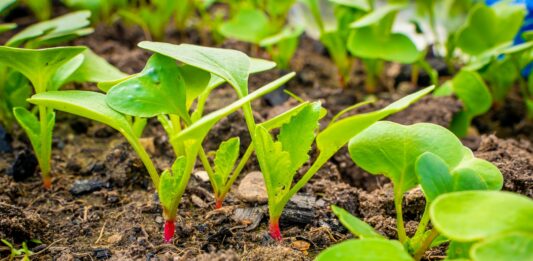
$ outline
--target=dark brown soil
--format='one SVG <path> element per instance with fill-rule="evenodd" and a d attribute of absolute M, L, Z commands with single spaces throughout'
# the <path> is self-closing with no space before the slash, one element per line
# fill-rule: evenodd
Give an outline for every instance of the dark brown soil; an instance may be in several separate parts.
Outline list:
<path fill-rule="evenodd" d="M 164 244 L 162 237 L 163 221 L 153 187 L 143 166 L 124 139 L 115 131 L 100 124 L 58 112 L 58 120 L 55 130 L 52 162 L 53 170 L 53 187 L 48 192 L 42 188 L 40 177 L 36 174 L 21 182 L 16 182 L 8 174 L 18 153 L 29 148 L 28 142 L 20 130 L 16 131 L 12 153 L 0 153 L 0 237 L 19 244 L 30 239 L 40 239 L 44 244 L 30 246 L 35 253 L 35 260 L 270 260 L 310 260 L 322 250 L 351 236 L 330 211 L 329 206 L 335 204 L 362 218 L 383 234 L 392 238 L 396 237 L 395 216 L 391 185 L 387 179 L 366 173 L 354 165 L 345 148 L 338 152 L 298 194 L 314 203 L 310 210 L 311 218 L 294 218 L 292 213 L 282 216 L 282 230 L 285 240 L 280 244 L 273 242 L 267 234 L 267 212 L 264 205 L 257 205 L 241 202 L 231 190 L 221 210 L 213 210 L 213 197 L 209 183 L 192 178 L 180 205 L 175 240 L 170 244 Z M 505 175 L 505 189 L 533 197 L 533 153 L 531 143 L 531 122 L 513 123 L 516 128 L 502 128 L 507 110 L 503 110 L 498 117 L 483 116 L 475 122 L 479 132 L 497 135 L 475 135 L 466 140 L 476 149 L 476 155 L 495 163 Z M 299 75 L 287 84 L 286 88 L 306 100 L 320 100 L 329 111 L 326 121 L 342 109 L 359 101 L 364 97 L 363 88 L 364 73 L 356 66 L 352 80 L 346 88 L 340 88 L 335 67 L 324 54 L 319 43 L 304 37 L 292 65 Z M 73 43 L 88 46 L 125 72 L 134 73 L 142 69 L 149 53 L 136 47 L 136 43 L 144 39 L 142 31 L 136 28 L 127 28 L 119 23 L 110 27 L 98 26 L 95 33 Z M 392 116 L 388 119 L 405 124 L 427 121 L 447 127 L 454 113 L 460 110 L 461 104 L 456 99 L 427 97 L 403 112 Z M 206 150 L 215 150 L 222 141 L 234 136 L 240 136 L 243 147 L 250 142 L 241 114 L 236 113 L 218 123 L 205 141 Z M 159 169 L 165 169 L 172 163 L 173 156 L 162 128 L 155 121 L 148 124 L 145 141 Z M 415 189 L 407 194 L 404 202 L 405 216 L 408 233 L 413 234 L 425 203 L 420 190 Z M 292 98 L 273 107 L 265 99 L 253 103 L 258 122 L 269 118 L 297 104 Z M 406 82 L 401 82 L 394 93 L 385 92 L 377 93 L 380 101 L 355 111 L 360 112 L 379 108 L 417 88 Z M 226 86 L 215 90 L 205 110 L 212 111 L 236 99 L 232 89 Z M 258 227 L 251 227 L 249 222 L 236 220 L 233 214 L 245 208 L 253 208 L 260 214 Z M 255 89 L 279 76 L 282 72 L 274 70 L 250 77 L 251 88 Z M 169 43 L 187 42 L 200 43 L 198 35 L 192 31 L 180 35 L 169 31 Z M 390 65 L 384 84 L 392 84 L 399 65 Z M 250 45 L 228 41 L 224 46 L 249 52 Z M 442 248 L 426 254 L 432 260 L 442 256 Z M 260 169 L 253 159 L 246 168 L 246 172 Z M 86 185 L 83 190 L 72 190 L 77 183 Z M 9 254 L 5 248 L 0 248 L 0 258 Z M 95 86 L 84 85 L 74 87 L 95 90 Z M 522 135 L 525 139 L 515 140 L 513 135 Z M 256 56 L 267 57 L 262 51 Z M 511 115 L 516 115 L 512 107 Z"/>

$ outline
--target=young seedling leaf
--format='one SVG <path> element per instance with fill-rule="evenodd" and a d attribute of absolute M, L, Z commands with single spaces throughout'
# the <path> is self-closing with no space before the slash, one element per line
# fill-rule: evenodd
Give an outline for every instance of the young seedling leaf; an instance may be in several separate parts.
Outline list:
<path fill-rule="evenodd" d="M 347 211 L 339 207 L 332 205 L 331 207 L 333 212 L 338 218 L 339 220 L 353 235 L 363 239 L 368 238 L 378 238 L 385 239 L 385 237 L 380 234 L 372 227 L 368 224 L 356 217 L 352 215 Z"/>
<path fill-rule="evenodd" d="M 235 16 L 230 20 L 220 25 L 219 32 L 227 38 L 231 38 L 246 42 L 257 44 L 271 33 L 272 28 L 269 24 L 269 19 L 263 11 L 253 8 L 241 8 Z"/>
<path fill-rule="evenodd" d="M 166 43 L 143 41 L 137 45 L 142 48 L 173 58 L 179 61 L 212 73 L 222 78 L 234 87 L 240 98 L 248 94 L 248 80 L 250 64 L 250 58 L 245 54 L 240 51 L 216 48 L 198 46 L 194 45 L 186 44 L 175 45 Z"/>
<path fill-rule="evenodd" d="M 230 175 L 239 156 L 240 141 L 238 137 L 235 137 L 221 143 L 216 153 L 214 161 L 214 174 L 215 172 L 214 180 L 218 189 L 224 187 Z"/>
<path fill-rule="evenodd" d="M 458 114 L 454 116 L 450 128 L 454 133 L 460 137 L 466 136 L 472 118 L 482 114 L 489 110 L 492 103 L 492 97 L 489 90 L 478 73 L 470 71 L 462 70 L 452 79 L 452 87 L 454 92 L 463 103 L 464 109 Z"/>
<path fill-rule="evenodd" d="M 364 0 L 328 0 L 331 2 L 340 5 L 346 6 L 357 9 L 367 12 L 371 10 L 373 8 L 372 7 L 369 2 L 370 1 Z"/>
<path fill-rule="evenodd" d="M 508 192 L 490 191 L 466 191 L 446 194 L 437 198 L 430 207 L 430 214 L 432 223 L 437 230 L 450 239 L 462 242 L 472 242 L 505 232 L 518 231 L 533 233 L 533 224 L 530 219 L 533 215 L 533 200 L 521 195 Z"/>
<path fill-rule="evenodd" d="M 14 29 L 17 27 L 17 24 L 13 23 L 3 23 L 5 24 L 0 24 L 0 33 L 6 32 Z"/>
<path fill-rule="evenodd" d="M 410 64 L 415 62 L 420 59 L 421 53 L 414 44 L 407 36 L 400 33 L 392 33 L 387 36 L 376 35 L 375 30 L 371 27 L 363 27 L 352 31 L 348 41 L 348 49 L 354 56 L 369 59 L 380 59 L 388 61 L 393 61 L 401 63 Z"/>
<path fill-rule="evenodd" d="M 192 105 L 193 101 L 209 87 L 209 83 L 211 79 L 211 75 L 210 73 L 199 68 L 184 64 L 184 65 L 179 66 L 180 73 L 183 78 L 185 86 L 186 92 L 186 108 L 188 109 Z"/>
<path fill-rule="evenodd" d="M 38 50 L 15 48 L 3 46 L 0 46 L 0 63 L 7 65 L 19 71 L 31 81 L 37 93 L 43 92 L 47 90 L 49 82 L 60 67 L 85 50 L 85 47 L 58 47 Z"/>
<path fill-rule="evenodd" d="M 57 69 L 52 78 L 49 84 L 48 91 L 57 91 L 62 86 L 67 83 L 68 78 L 81 66 L 84 60 L 83 54 L 79 54 Z"/>
<path fill-rule="evenodd" d="M 418 177 L 418 180 L 421 186 L 427 201 L 431 202 L 438 196 L 453 191 L 454 187 L 452 175 L 449 172 L 448 165 L 438 156 L 430 152 L 425 152 L 417 158 L 415 165 L 415 171 Z"/>
<path fill-rule="evenodd" d="M 79 11 L 73 13 L 67 14 L 48 21 L 41 22 L 30 26 L 20 32 L 7 41 L 6 46 L 15 47 L 20 46 L 26 42 L 30 41 L 32 46 L 36 47 L 51 43 L 56 43 L 59 41 L 68 40 L 77 37 L 92 33 L 93 29 L 89 28 L 86 28 L 90 23 L 89 19 L 91 15 L 90 11 Z"/>
<path fill-rule="evenodd" d="M 406 6 L 406 4 L 400 4 L 388 4 L 382 7 L 378 8 L 362 17 L 349 25 L 352 28 L 360 28 L 372 26 L 377 24 L 385 18 L 390 15 L 394 14 Z"/>
<path fill-rule="evenodd" d="M 316 130 L 318 127 L 318 122 L 320 114 L 321 106 L 319 102 L 315 102 L 306 106 L 287 123 L 281 126 L 278 138 L 282 145 L 282 150 L 289 153 L 291 165 L 288 172 L 295 173 L 309 158 L 308 153 L 312 145 L 316 135 Z"/>
<path fill-rule="evenodd" d="M 79 68 L 69 77 L 68 82 L 75 82 L 79 83 L 88 82 L 93 82 L 95 83 L 112 81 L 129 76 L 118 69 L 112 65 L 108 63 L 105 59 L 97 55 L 88 48 L 86 51 L 82 53 L 83 57 L 84 57 L 83 62 Z"/>
<path fill-rule="evenodd" d="M 370 261 L 379 260 L 413 261 L 414 260 L 405 249 L 399 241 L 373 238 L 367 238 L 369 239 L 352 240 L 348 240 L 330 247 L 319 254 L 316 259 L 318 261 L 326 261 L 335 260 L 339 261 L 360 260 Z"/>
<path fill-rule="evenodd" d="M 174 220 L 175 218 L 177 207 L 181 198 L 180 189 L 181 184 L 183 181 L 182 177 L 184 176 L 186 164 L 186 158 L 182 156 L 176 159 L 172 166 L 171 171 L 166 170 L 161 174 L 158 193 L 161 204 L 164 208 L 164 212 L 165 220 Z"/>
<path fill-rule="evenodd" d="M 526 261 L 533 260 L 533 233 L 514 232 L 491 238 L 474 245 L 471 250 L 471 256 L 473 261 L 492 260 L 503 260 Z"/>
<path fill-rule="evenodd" d="M 418 183 L 417 177 L 415 173 L 415 162 L 418 157 L 425 152 L 431 152 L 442 159 L 448 166 L 457 166 L 463 158 L 463 147 L 461 143 L 454 134 L 442 127 L 434 124 L 422 123 L 406 126 L 391 122 L 382 121 L 374 124 L 350 140 L 349 147 L 350 154 L 355 163 L 368 172 L 375 175 L 382 174 L 390 178 L 393 182 L 396 189 L 403 193 L 412 188 Z"/>
<path fill-rule="evenodd" d="M 188 119 L 189 117 L 186 107 L 186 98 L 185 83 L 180 73 L 180 70 L 174 59 L 158 54 L 154 54 L 148 61 L 142 72 L 131 78 L 116 85 L 110 89 L 106 96 L 106 101 L 110 107 L 122 113 L 138 117 L 152 117 L 163 114 L 173 114 L 178 115 L 184 119 Z"/>

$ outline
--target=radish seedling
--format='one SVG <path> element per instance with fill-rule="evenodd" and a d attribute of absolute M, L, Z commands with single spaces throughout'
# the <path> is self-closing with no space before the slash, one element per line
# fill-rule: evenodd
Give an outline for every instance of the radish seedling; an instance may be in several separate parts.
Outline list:
<path fill-rule="evenodd" d="M 475 261 L 488 260 L 533 260 L 533 226 L 531 220 L 533 213 L 533 200 L 522 195 L 508 192 L 486 191 L 467 191 L 447 194 L 436 199 L 431 206 L 430 211 L 431 221 L 435 228 L 451 241 L 447 253 L 449 259 L 466 259 Z"/>
<path fill-rule="evenodd" d="M 279 219 L 285 206 L 293 195 L 297 193 L 324 164 L 351 138 L 375 122 L 389 115 L 402 110 L 431 91 L 434 87 L 430 87 L 401 99 L 378 111 L 357 115 L 336 121 L 332 121 L 324 130 L 317 134 L 318 122 L 320 111 L 319 103 L 308 104 L 289 120 L 282 123 L 277 141 L 273 140 L 265 126 L 258 125 L 256 129 L 253 142 L 256 149 L 256 153 L 262 172 L 264 176 L 268 194 L 269 213 L 270 217 L 269 228 L 271 237 L 277 240 L 283 240 L 279 228 Z M 314 141 L 316 136 L 316 144 L 319 154 L 305 174 L 293 185 L 293 178 L 298 170 L 309 158 L 308 153 Z"/>
<path fill-rule="evenodd" d="M 344 249 L 364 244 L 372 245 L 376 250 L 380 249 L 391 258 L 398 255 L 406 257 L 405 260 L 420 260 L 427 249 L 443 242 L 436 239 L 440 233 L 434 229 L 427 230 L 427 226 L 430 220 L 430 207 L 433 202 L 439 199 L 440 195 L 458 191 L 473 190 L 500 190 L 503 185 L 503 177 L 499 170 L 489 162 L 474 157 L 469 148 L 463 146 L 457 137 L 453 133 L 442 127 L 434 124 L 422 123 L 406 126 L 390 122 L 377 122 L 350 140 L 349 148 L 350 154 L 355 163 L 366 171 L 374 175 L 383 174 L 392 180 L 394 191 L 394 203 L 397 217 L 396 222 L 399 241 L 391 240 L 386 243 L 386 239 L 365 223 L 342 209 L 333 207 L 334 212 L 349 231 L 361 239 L 351 240 L 330 248 L 322 253 L 318 259 L 325 260 L 329 257 L 341 253 Z M 402 207 L 403 194 L 420 184 L 426 200 L 426 206 L 415 234 L 412 238 L 407 237 L 404 225 Z M 374 253 L 361 252 L 355 255 L 360 258 L 371 258 Z M 394 245 L 402 246 L 401 248 L 390 248 Z"/>

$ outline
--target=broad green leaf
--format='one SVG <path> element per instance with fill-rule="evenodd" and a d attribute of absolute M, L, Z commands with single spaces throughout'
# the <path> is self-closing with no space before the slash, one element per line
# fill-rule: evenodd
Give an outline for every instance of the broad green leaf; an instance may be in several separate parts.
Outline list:
<path fill-rule="evenodd" d="M 411 104 L 415 102 L 432 91 L 435 88 L 432 86 L 409 95 L 395 102 L 380 110 L 368 113 L 360 114 L 348 117 L 337 121 L 331 124 L 318 134 L 316 140 L 318 148 L 323 157 L 328 158 L 332 156 L 353 137 L 374 123 L 390 115 L 405 109 Z"/>
<path fill-rule="evenodd" d="M 503 186 L 503 177 L 499 169 L 488 161 L 474 157 L 472 153 L 468 148 L 464 147 L 466 152 L 465 157 L 462 162 L 451 170 L 454 180 L 454 191 L 479 189 L 500 190 Z"/>
<path fill-rule="evenodd" d="M 500 3 L 490 7 L 483 5 L 477 5 L 470 13 L 467 21 L 459 31 L 457 35 L 457 46 L 462 49 L 465 53 L 476 56 L 502 45 L 503 44 L 511 44 L 522 23 L 527 11 L 521 5 L 510 5 L 506 3 Z"/>
<path fill-rule="evenodd" d="M 533 260 L 533 233 L 524 233 L 516 232 L 494 237 L 481 242 L 474 245 L 471 250 L 471 256 L 474 261 L 481 261 L 485 260 L 498 261 L 506 261 L 510 260 L 517 261 L 528 261 Z"/>
<path fill-rule="evenodd" d="M 318 123 L 321 107 L 320 102 L 316 102 L 307 105 L 287 123 L 281 126 L 279 135 L 278 136 L 278 141 L 281 142 L 283 151 L 288 152 L 291 164 L 289 169 L 289 173 L 295 173 L 309 158 L 308 153 L 312 145 L 315 138 L 315 132 L 318 127 Z"/>
<path fill-rule="evenodd" d="M 217 187 L 222 188 L 226 183 L 230 174 L 232 171 L 237 160 L 239 155 L 240 141 L 238 137 L 235 137 L 221 143 L 216 153 L 214 161 L 214 168 L 215 176 Z"/>
<path fill-rule="evenodd" d="M 243 8 L 238 11 L 238 13 L 228 21 L 221 24 L 218 30 L 221 34 L 227 38 L 231 38 L 246 42 L 257 44 L 263 39 L 272 33 L 272 28 L 270 25 L 269 19 L 263 11 L 253 8 Z"/>
<path fill-rule="evenodd" d="M 430 152 L 425 152 L 416 160 L 415 169 L 418 179 L 427 201 L 431 202 L 438 196 L 453 191 L 453 178 L 449 171 L 447 164 L 438 156 Z"/>
<path fill-rule="evenodd" d="M 465 136 L 471 121 L 473 117 L 480 115 L 488 111 L 492 103 L 492 97 L 487 87 L 478 73 L 470 71 L 461 70 L 453 79 L 451 84 L 454 92 L 463 103 L 463 111 L 456 115 L 452 121 L 450 128 L 454 133 L 460 137 Z"/>
<path fill-rule="evenodd" d="M 274 117 L 259 124 L 257 125 L 262 125 L 265 129 L 270 130 L 281 127 L 284 124 L 289 122 L 293 116 L 294 116 L 299 113 L 302 109 L 306 108 L 309 103 L 309 102 L 306 101 Z"/>
<path fill-rule="evenodd" d="M 331 2 L 336 4 L 358 9 L 364 11 L 370 11 L 372 8 L 368 0 L 328 0 Z"/>
<path fill-rule="evenodd" d="M 264 86 L 250 94 L 234 102 L 223 108 L 209 114 L 203 117 L 199 120 L 195 122 L 187 128 L 182 131 L 178 136 L 174 138 L 181 141 L 190 140 L 202 141 L 214 124 L 224 117 L 236 111 L 245 104 L 266 94 L 278 88 L 284 84 L 289 80 L 296 74 L 290 73 Z"/>
<path fill-rule="evenodd" d="M 139 74 L 131 74 L 133 75 L 128 75 L 122 78 L 114 80 L 109 81 L 101 82 L 98 83 L 97 86 L 102 92 L 106 93 L 114 86 L 120 83 L 137 76 Z"/>
<path fill-rule="evenodd" d="M 271 135 L 263 126 L 257 126 L 254 134 L 256 143 L 254 142 L 257 158 L 265 180 L 265 184 L 268 194 L 269 205 L 276 203 L 279 196 L 283 195 L 290 189 L 295 172 L 292 171 L 291 156 L 288 152 L 283 150 L 281 142 L 273 140 Z M 272 206 L 268 209 L 272 212 Z"/>
<path fill-rule="evenodd" d="M 127 75 L 112 65 L 108 63 L 105 59 L 97 55 L 88 48 L 86 51 L 82 53 L 83 57 L 84 57 L 83 62 L 79 68 L 69 77 L 68 81 L 79 82 L 77 83 L 89 82 L 93 82 L 95 83 L 112 81 L 126 77 Z"/>
<path fill-rule="evenodd" d="M 183 78 L 185 86 L 186 96 L 186 108 L 188 109 L 192 105 L 193 101 L 209 87 L 209 83 L 211 79 L 211 74 L 208 72 L 198 68 L 188 65 L 179 66 L 180 73 Z"/>
<path fill-rule="evenodd" d="M 17 48 L 8 47 L 4 46 L 0 46 L 0 63 L 19 71 L 31 81 L 37 93 L 46 91 L 49 83 L 55 73 L 60 67 L 85 50 L 85 47 L 59 47 L 37 50 Z"/>
<path fill-rule="evenodd" d="M 381 21 L 386 17 L 397 12 L 406 6 L 405 4 L 388 4 L 384 6 L 379 8 L 378 8 L 357 20 L 351 24 L 350 25 L 351 28 L 360 28 L 372 26 L 380 22 Z"/>
<path fill-rule="evenodd" d="M 68 78 L 81 66 L 84 60 L 83 54 L 79 54 L 71 59 L 66 63 L 57 69 L 52 78 L 47 90 L 50 91 L 57 91 L 62 86 L 67 83 Z"/>
<path fill-rule="evenodd" d="M 351 214 L 345 210 L 339 207 L 332 205 L 331 207 L 333 212 L 338 218 L 339 220 L 353 235 L 363 239 L 368 238 L 380 238 L 385 239 L 385 237 L 380 234 L 372 227 L 368 224 L 356 217 Z"/>
<path fill-rule="evenodd" d="M 56 43 L 57 41 L 68 40 L 81 36 L 92 33 L 93 29 L 86 27 L 90 25 L 89 19 L 91 14 L 90 11 L 78 11 L 58 17 L 54 19 L 42 22 L 29 26 L 8 40 L 6 44 L 8 46 L 14 47 L 19 46 L 29 41 L 33 47 L 36 47 L 51 43 Z"/>
<path fill-rule="evenodd" d="M 338 261 L 353 261 L 351 260 L 364 261 L 393 260 L 398 261 L 412 261 L 414 260 L 404 248 L 399 241 L 383 239 L 369 238 L 368 239 L 352 240 L 348 240 L 333 246 L 323 251 L 317 256 L 316 261 L 329 261 L 333 260 Z"/>
<path fill-rule="evenodd" d="M 447 259 L 454 260 L 470 260 L 469 252 L 473 244 L 472 242 L 463 242 L 451 241 L 449 245 L 446 253 L 448 257 Z"/>
<path fill-rule="evenodd" d="M 533 200 L 521 195 L 508 192 L 490 191 L 466 191 L 446 194 L 437 198 L 430 207 L 430 213 L 432 224 L 436 227 L 438 231 L 450 239 L 462 242 L 471 242 L 487 238 L 501 233 L 513 231 L 520 231 L 529 233 L 533 233 L 533 224 L 530 219 L 533 215 Z"/>
<path fill-rule="evenodd" d="M 53 109 L 63 111 L 80 116 L 104 123 L 117 130 L 123 133 L 128 133 L 132 135 L 133 132 L 128 121 L 125 116 L 109 107 L 105 101 L 105 94 L 87 91 L 69 90 L 70 91 L 57 91 L 35 94 L 29 100 L 29 102 L 38 105 L 44 105 Z"/>
<path fill-rule="evenodd" d="M 353 30 L 349 37 L 347 46 L 349 51 L 355 56 L 358 57 L 370 59 L 380 59 L 388 61 L 392 61 L 409 64 L 416 61 L 421 58 L 421 53 L 412 41 L 407 36 L 400 33 L 390 33 L 388 36 L 376 35 L 374 28 L 370 27 L 364 27 Z"/>
<path fill-rule="evenodd" d="M 174 60 L 162 55 L 154 54 L 148 61 L 142 72 L 131 78 L 116 85 L 110 89 L 106 96 L 106 101 L 110 107 L 122 113 L 138 117 L 152 117 L 163 114 L 173 114 L 178 115 L 184 119 L 189 118 L 186 106 L 186 98 L 185 83 L 180 73 L 180 69 Z"/>
<path fill-rule="evenodd" d="M 425 152 L 431 152 L 442 159 L 449 166 L 455 166 L 459 164 L 463 158 L 463 146 L 457 137 L 445 128 L 438 125 L 426 123 L 422 123 L 406 126 L 396 123 L 383 121 L 374 124 L 350 140 L 349 147 L 350 154 L 355 163 L 366 171 L 374 175 L 383 174 L 392 180 L 394 185 L 400 192 L 404 192 L 414 187 L 418 182 L 415 172 L 415 163 L 417 158 Z"/>
<path fill-rule="evenodd" d="M 255 58 L 250 58 L 250 61 L 249 74 L 253 74 L 269 70 L 275 67 L 276 67 L 276 63 L 271 61 Z M 226 81 L 225 80 L 214 74 L 212 74 L 208 86 L 207 90 L 211 90 L 224 83 Z"/>
<path fill-rule="evenodd" d="M 202 69 L 222 78 L 235 88 L 239 96 L 242 97 L 248 94 L 248 80 L 250 64 L 250 58 L 245 54 L 240 51 L 216 48 L 198 46 L 194 45 L 186 44 L 175 45 L 166 43 L 143 41 L 137 45 L 142 48 L 173 58 L 183 63 Z"/>

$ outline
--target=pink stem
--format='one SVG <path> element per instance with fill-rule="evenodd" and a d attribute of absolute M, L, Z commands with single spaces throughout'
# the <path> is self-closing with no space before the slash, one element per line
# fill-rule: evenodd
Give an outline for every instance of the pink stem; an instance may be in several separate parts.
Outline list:
<path fill-rule="evenodd" d="M 281 242 L 283 239 L 280 231 L 279 224 L 279 217 L 277 218 L 271 218 L 269 224 L 269 232 L 271 237 L 275 240 L 279 242 Z"/>
<path fill-rule="evenodd" d="M 216 201 L 215 205 L 215 209 L 219 209 L 221 208 L 223 204 L 223 200 L 225 199 L 221 198 L 217 198 Z"/>
<path fill-rule="evenodd" d="M 165 222 L 164 231 L 164 239 L 166 243 L 170 243 L 174 235 L 175 231 L 175 222 L 172 220 L 168 220 Z"/>

